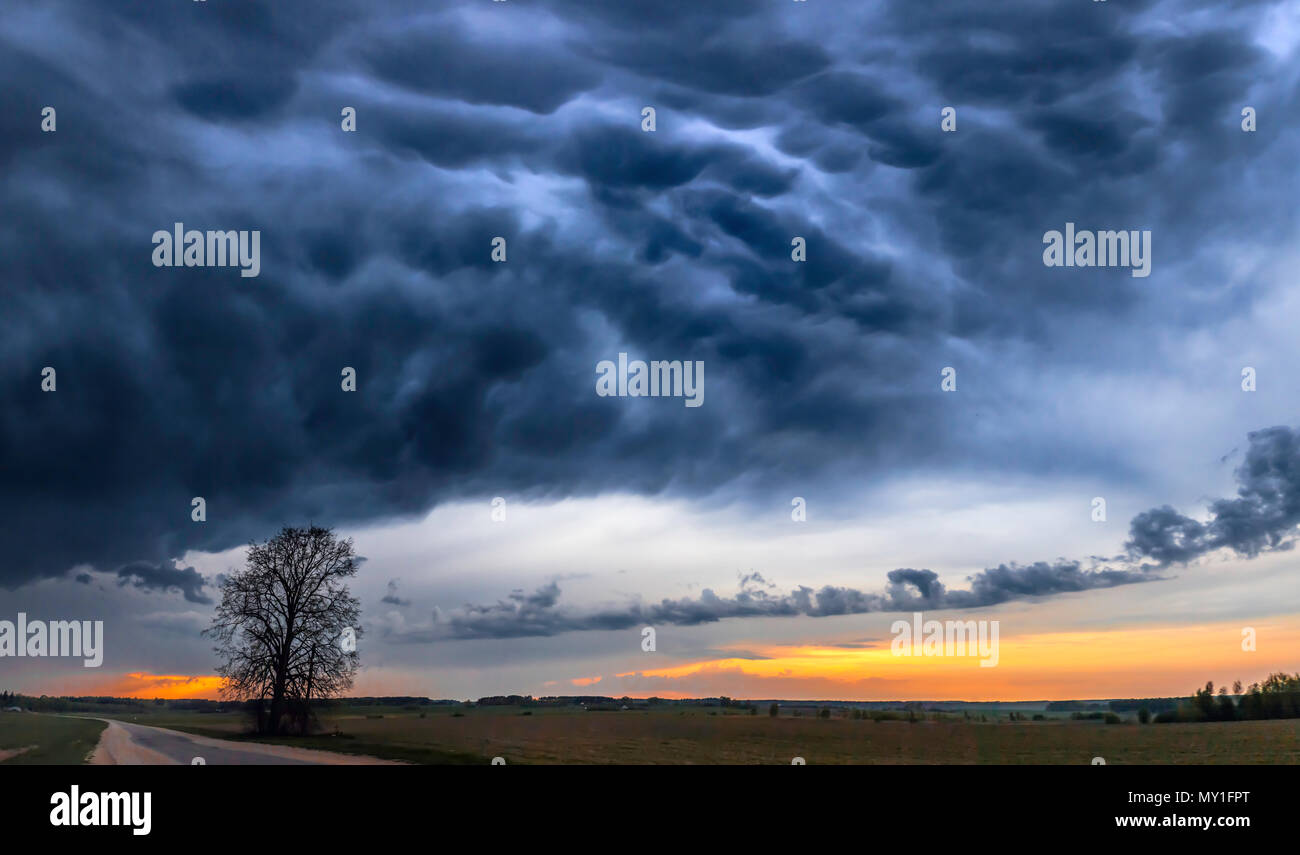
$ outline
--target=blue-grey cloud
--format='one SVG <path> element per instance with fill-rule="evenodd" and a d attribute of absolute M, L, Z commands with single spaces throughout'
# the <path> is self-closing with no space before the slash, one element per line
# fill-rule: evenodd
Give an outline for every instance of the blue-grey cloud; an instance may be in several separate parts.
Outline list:
<path fill-rule="evenodd" d="M 305 520 L 335 525 L 419 517 L 440 502 L 505 494 L 554 498 L 614 491 L 699 497 L 729 486 L 751 491 L 822 479 L 852 482 L 929 467 L 1092 473 L 1110 459 L 1080 438 L 1024 435 L 991 370 L 951 401 L 938 392 L 939 368 L 1013 341 L 1063 370 L 1091 363 L 1099 346 L 1071 331 L 1081 319 L 1108 324 L 1117 341 L 1153 334 L 1149 285 L 1113 271 L 1046 271 L 1039 258 L 1042 231 L 1065 223 L 1155 230 L 1160 260 L 1197 262 L 1202 274 L 1178 280 L 1188 304 L 1153 321 L 1177 332 L 1250 311 L 1251 290 L 1221 288 L 1222 252 L 1244 236 L 1286 235 L 1294 225 L 1295 86 L 1251 34 L 1265 4 L 1227 3 L 1203 26 L 1200 0 L 1101 4 L 1032 0 L 970 6 L 930 0 L 878 4 L 697 2 L 418 3 L 406 0 L 141 5 L 57 0 L 36 13 L 20 7 L 0 20 L 0 206 L 0 289 L 5 356 L 0 370 L 0 518 L 13 536 L 0 583 L 10 587 L 86 564 L 134 583 L 204 597 L 202 582 L 166 568 L 189 550 L 225 550 Z M 618 353 L 706 362 L 709 404 L 696 410 L 594 396 L 593 366 Z M 150 234 L 172 225 L 262 230 L 262 274 L 151 266 Z M 1270 545 L 1269 534 L 1231 514 L 1276 513 L 1264 500 L 1224 509 L 1213 534 L 1172 519 L 1146 521 L 1152 559 L 1169 561 L 1209 543 Z M 995 591 L 1070 583 L 1069 572 L 1003 578 Z M 1235 130 L 1245 98 L 1267 116 L 1256 136 Z M 958 108 L 959 133 L 940 132 L 939 108 Z M 508 237 L 509 262 L 491 263 L 489 241 Z M 42 106 L 58 108 L 58 132 L 40 132 Z M 808 239 L 808 262 L 790 261 L 791 236 Z M 639 130 L 643 105 L 659 109 L 656 133 Z M 358 132 L 341 132 L 341 107 L 358 109 Z M 42 367 L 58 369 L 58 392 L 40 391 Z M 357 369 L 357 392 L 340 392 L 341 367 Z M 192 497 L 207 500 L 206 522 L 189 518 Z"/>
<path fill-rule="evenodd" d="M 407 606 L 411 604 L 410 600 L 399 597 L 397 593 L 397 579 L 391 579 L 387 585 L 387 593 L 381 598 L 381 602 L 392 605 L 401 606 Z"/>
<path fill-rule="evenodd" d="M 1213 551 L 1225 549 L 1246 557 L 1254 557 L 1262 552 L 1293 549 L 1300 524 L 1300 432 L 1285 425 L 1249 433 L 1245 459 L 1235 472 L 1239 485 L 1237 498 L 1216 500 L 1209 504 L 1209 519 L 1204 522 L 1185 516 L 1168 505 L 1142 512 L 1132 520 L 1127 548 L 1137 559 L 1153 559 L 1157 565 L 1184 564 Z"/>
<path fill-rule="evenodd" d="M 119 585 L 129 585 L 143 590 L 169 592 L 174 591 L 181 593 L 186 601 L 201 604 L 211 604 L 213 599 L 204 593 L 205 581 L 202 575 L 192 567 L 177 567 L 136 562 L 117 569 Z"/>
<path fill-rule="evenodd" d="M 455 610 L 435 612 L 430 626 L 388 631 L 388 639 L 401 642 L 418 642 L 547 636 L 570 632 L 619 630 L 642 626 L 670 625 L 693 626 L 734 618 L 811 617 L 987 607 L 1013 600 L 1031 599 L 1150 581 L 1159 578 L 1140 571 L 1110 568 L 1086 568 L 1077 562 L 1063 561 L 1028 565 L 1000 565 L 971 576 L 969 590 L 948 590 L 931 570 L 903 568 L 888 572 L 885 592 L 875 594 L 842 586 L 798 587 L 787 593 L 771 593 L 757 574 L 743 579 L 738 594 L 724 597 L 707 588 L 696 598 L 663 599 L 655 603 L 631 601 L 618 606 L 595 608 L 571 608 L 560 605 L 561 590 L 557 582 L 548 583 L 529 594 L 517 591 L 497 603 L 468 605 Z"/>

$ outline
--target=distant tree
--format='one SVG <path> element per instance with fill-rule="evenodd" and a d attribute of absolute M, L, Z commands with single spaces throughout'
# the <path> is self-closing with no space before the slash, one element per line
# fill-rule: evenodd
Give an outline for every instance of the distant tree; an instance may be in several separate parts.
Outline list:
<path fill-rule="evenodd" d="M 1209 682 L 1182 705 L 1175 716 L 1157 715 L 1156 723 L 1173 720 L 1194 721 L 1218 721 L 1251 720 L 1300 717 L 1300 674 L 1290 675 L 1280 672 L 1269 676 L 1262 682 L 1253 682 L 1243 694 L 1240 680 L 1233 683 L 1233 696 L 1221 688 L 1216 699 L 1213 684 Z"/>
<path fill-rule="evenodd" d="M 824 719 L 830 719 L 830 709 L 824 706 L 820 711 L 820 717 Z"/>
<path fill-rule="evenodd" d="M 1139 709 L 1138 714 L 1138 719 L 1141 724 L 1148 724 L 1151 718 L 1151 714 L 1147 707 L 1144 706 Z"/>
<path fill-rule="evenodd" d="M 344 581 L 355 575 L 357 566 L 352 541 L 338 539 L 331 530 L 314 526 L 306 529 L 286 528 L 264 544 L 250 544 L 245 569 L 229 574 L 221 585 L 222 598 L 211 624 L 204 634 L 217 640 L 214 649 L 221 659 L 216 672 L 224 679 L 220 695 L 229 700 L 257 700 L 259 732 L 280 734 L 286 715 L 291 713 L 306 730 L 312 698 L 333 698 L 350 688 L 359 663 L 355 645 L 344 642 L 361 636 L 359 601 L 351 595 Z M 262 704 L 269 701 L 269 714 L 261 716 Z"/>
<path fill-rule="evenodd" d="M 774 702 L 769 705 L 769 716 L 773 717 L 777 717 L 779 713 L 779 705 Z"/>
<path fill-rule="evenodd" d="M 1214 687 L 1212 681 L 1207 681 L 1204 688 L 1197 690 L 1192 700 L 1192 706 L 1187 717 L 1200 721 L 1214 720 L 1216 716 L 1216 706 L 1214 700 Z"/>

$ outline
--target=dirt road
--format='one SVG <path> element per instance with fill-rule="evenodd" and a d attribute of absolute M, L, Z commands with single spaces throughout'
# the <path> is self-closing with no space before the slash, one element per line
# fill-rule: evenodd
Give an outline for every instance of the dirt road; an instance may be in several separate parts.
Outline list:
<path fill-rule="evenodd" d="M 193 764 L 196 758 L 202 758 L 203 763 L 212 765 L 402 765 L 395 762 L 367 756 L 351 755 L 285 746 L 215 739 L 162 728 L 106 719 L 108 723 L 90 762 L 99 765 L 160 765 Z"/>

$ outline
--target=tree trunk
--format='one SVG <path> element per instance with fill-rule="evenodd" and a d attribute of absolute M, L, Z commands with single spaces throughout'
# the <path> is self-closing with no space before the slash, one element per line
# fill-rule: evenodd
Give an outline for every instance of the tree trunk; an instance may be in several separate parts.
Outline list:
<path fill-rule="evenodd" d="M 279 734 L 281 721 L 285 710 L 285 699 L 288 663 L 287 656 L 282 654 L 278 662 L 274 679 L 268 733 L 273 736 Z"/>
<path fill-rule="evenodd" d="M 277 735 L 284 709 L 284 686 L 282 681 L 277 679 L 274 686 L 266 732 L 272 736 Z"/>

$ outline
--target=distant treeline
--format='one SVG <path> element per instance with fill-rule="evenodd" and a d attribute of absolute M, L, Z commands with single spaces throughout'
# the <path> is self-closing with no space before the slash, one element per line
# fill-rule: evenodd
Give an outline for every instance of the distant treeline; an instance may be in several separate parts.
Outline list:
<path fill-rule="evenodd" d="M 1216 689 L 1211 681 L 1191 696 L 1101 701 L 1054 701 L 1046 704 L 1045 712 L 1070 712 L 1074 718 L 1098 719 L 1112 715 L 1136 712 L 1140 722 L 1186 722 L 1300 718 L 1300 673 L 1289 675 L 1281 671 L 1243 690 L 1241 682 Z M 757 714 L 761 702 L 736 700 L 726 697 L 677 699 L 594 696 L 557 696 L 505 695 L 463 701 L 410 696 L 354 697 L 317 701 L 320 708 L 391 707 L 409 709 L 452 705 L 479 706 L 551 707 L 581 706 L 589 710 L 645 709 L 658 706 L 679 706 L 736 708 Z M 36 712 L 156 712 L 159 708 L 204 713 L 245 711 L 258 702 L 224 701 L 200 699 L 142 699 L 105 696 L 62 697 L 25 695 L 0 690 L 0 708 L 16 707 Z M 762 707 L 781 707 L 793 714 L 826 715 L 828 709 L 856 710 L 845 715 L 882 720 L 894 718 L 866 712 L 867 703 L 822 701 L 762 701 Z M 913 719 L 917 713 L 924 716 L 926 705 L 919 702 L 889 704 L 903 714 L 897 717 Z M 935 704 L 935 708 L 953 706 L 952 712 L 962 712 L 961 705 Z"/>
<path fill-rule="evenodd" d="M 78 697 L 28 696 L 17 693 L 2 692 L 0 696 L 0 708 L 16 706 L 28 711 L 41 712 L 140 712 L 147 711 L 162 701 L 150 701 L 128 698 L 102 697 Z"/>
<path fill-rule="evenodd" d="M 151 712 L 161 707 L 173 710 L 213 713 L 244 710 L 257 701 L 225 701 L 202 699 L 144 699 L 103 696 L 82 696 L 76 697 L 54 696 L 26 696 L 19 693 L 4 691 L 0 693 L 0 708 L 15 706 L 35 712 L 107 712 L 106 707 L 119 711 Z M 409 696 L 362 697 L 316 700 L 314 704 L 322 708 L 353 706 L 386 706 L 406 708 L 420 706 L 455 705 L 463 702 L 452 700 L 443 700 Z"/>
<path fill-rule="evenodd" d="M 390 707 L 407 709 L 435 706 L 503 706 L 538 707 L 583 706 L 590 708 L 618 709 L 623 706 L 634 708 L 662 705 L 756 708 L 754 704 L 723 697 L 692 699 L 675 699 L 596 696 L 549 696 L 538 698 L 528 695 L 485 696 L 476 700 L 434 699 L 414 696 L 354 697 L 316 700 L 313 705 L 322 708 L 360 707 Z M 225 701 L 201 699 L 143 699 L 106 696 L 28 696 L 3 690 L 0 694 L 0 708 L 15 706 L 35 712 L 151 712 L 161 708 L 209 713 L 238 711 L 247 709 L 258 701 Z"/>
<path fill-rule="evenodd" d="M 1150 713 L 1154 714 L 1177 709 L 1183 703 L 1190 699 L 1186 697 L 1170 697 L 1168 698 L 1157 698 L 1114 700 L 1110 702 L 1109 706 L 1111 710 L 1118 713 L 1135 712 L 1145 708 Z"/>
<path fill-rule="evenodd" d="M 403 696 L 388 696 L 386 697 L 348 697 L 312 702 L 326 706 L 392 706 L 396 707 L 417 706 L 456 705 L 461 701 L 445 699 L 433 699 L 425 697 Z"/>
<path fill-rule="evenodd" d="M 1050 712 L 1098 711 L 1103 711 L 1107 709 L 1107 705 L 1101 702 L 1097 702 L 1071 700 L 1069 701 L 1057 701 L 1049 702 L 1046 706 L 1045 711 Z"/>
<path fill-rule="evenodd" d="M 664 705 L 720 707 L 758 708 L 753 701 L 737 701 L 725 696 L 719 697 L 691 699 L 665 699 L 657 697 L 642 698 L 599 696 L 545 696 L 538 698 L 529 695 L 484 696 L 472 703 L 478 706 L 498 706 L 541 707 L 580 706 L 617 709 L 622 706 L 642 708 Z"/>
<path fill-rule="evenodd" d="M 414 696 L 354 697 L 316 700 L 313 705 L 322 708 L 358 707 L 390 707 L 410 709 L 420 707 L 457 705 L 539 707 L 580 706 L 617 709 L 623 706 L 639 708 L 662 705 L 757 708 L 753 703 L 737 701 L 727 697 L 691 699 L 675 699 L 596 696 L 550 696 L 535 698 L 530 695 L 487 696 L 474 700 L 435 699 Z M 35 712 L 109 712 L 149 712 L 161 707 L 174 710 L 214 713 L 245 710 L 257 701 L 225 701 L 201 699 L 144 699 L 103 696 L 28 696 L 3 690 L 0 694 L 0 708 L 15 706 Z"/>
<path fill-rule="evenodd" d="M 1243 693 L 1241 681 L 1235 683 L 1230 694 L 1227 686 L 1220 687 L 1216 693 L 1213 682 L 1209 681 L 1176 709 L 1159 713 L 1154 720 L 1159 723 L 1178 722 L 1254 720 L 1296 718 L 1300 717 L 1300 673 L 1289 675 L 1283 672 L 1269 675 L 1264 681 L 1254 683 Z"/>

